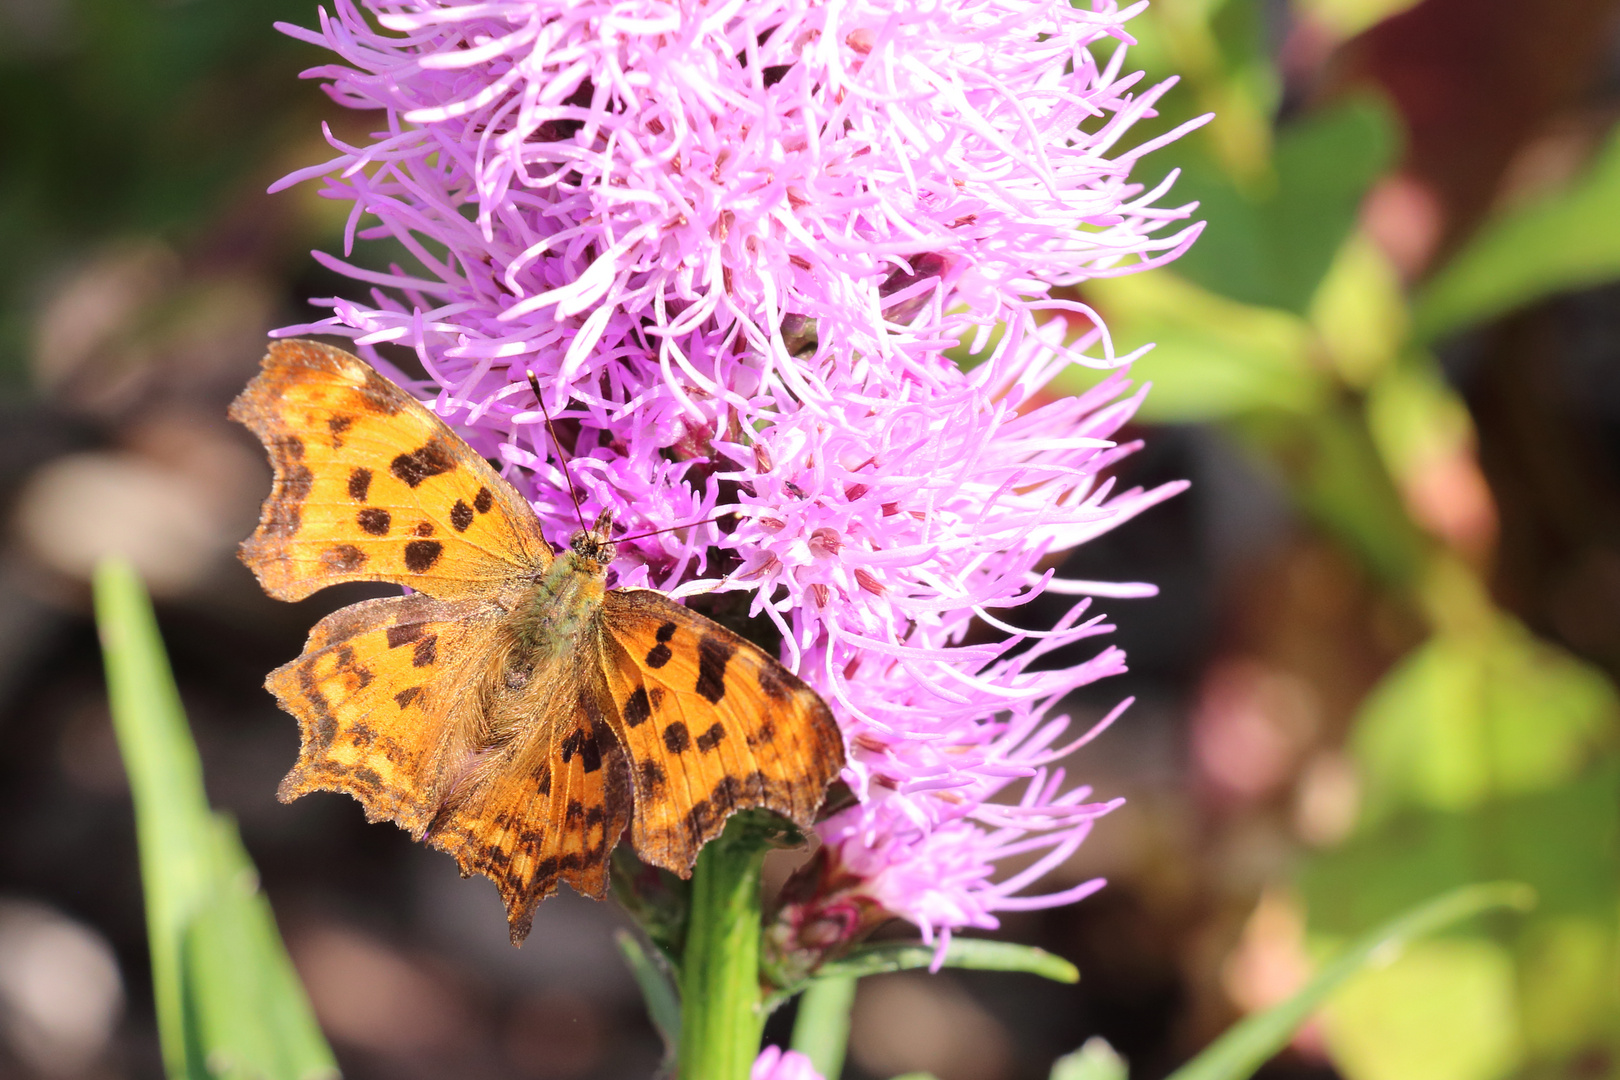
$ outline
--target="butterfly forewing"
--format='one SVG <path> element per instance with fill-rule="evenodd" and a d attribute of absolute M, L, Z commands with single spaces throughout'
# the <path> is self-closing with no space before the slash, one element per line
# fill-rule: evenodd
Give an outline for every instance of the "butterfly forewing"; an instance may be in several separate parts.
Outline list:
<path fill-rule="evenodd" d="M 602 667 L 611 699 L 610 719 L 627 753 L 635 802 L 631 840 L 642 859 L 685 876 L 703 844 L 720 833 L 730 812 L 751 807 L 769 808 L 808 829 L 844 759 L 841 736 L 828 708 L 815 693 L 757 646 L 653 590 L 610 590 L 603 601 Z"/>
<path fill-rule="evenodd" d="M 531 508 L 492 468 L 425 407 L 353 355 L 312 341 L 273 342 L 261 371 L 232 405 L 230 416 L 249 427 L 268 448 L 276 477 L 257 530 L 242 546 L 241 555 L 271 596 L 294 601 L 336 582 L 358 580 L 397 582 L 445 599 L 488 594 L 513 575 L 545 567 L 551 560 Z"/>

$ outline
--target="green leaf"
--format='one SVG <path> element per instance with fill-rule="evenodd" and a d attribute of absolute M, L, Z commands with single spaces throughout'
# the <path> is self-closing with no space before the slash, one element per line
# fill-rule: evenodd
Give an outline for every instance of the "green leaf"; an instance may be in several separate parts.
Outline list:
<path fill-rule="evenodd" d="M 1407 1080 L 1410 1076 L 1429 1080 L 1496 1080 L 1516 1073 L 1525 1053 L 1519 1027 L 1513 958 L 1502 945 L 1483 936 L 1464 936 L 1416 943 L 1391 963 L 1359 972 L 1324 1009 L 1323 1026 L 1333 1061 L 1347 1080 Z"/>
<path fill-rule="evenodd" d="M 245 1080 L 306 1080 L 337 1075 L 335 1064 L 283 949 L 269 907 L 258 890 L 252 866 L 230 823 L 208 809 L 199 758 L 192 742 L 148 597 L 131 566 L 111 559 L 97 568 L 94 601 L 107 673 L 111 713 L 134 799 L 157 1015 L 166 1071 L 172 1080 L 202 1080 L 213 1075 Z"/>
<path fill-rule="evenodd" d="M 1378 822 L 1406 806 L 1460 812 L 1492 799 L 1548 789 L 1568 781 L 1584 769 L 1604 746 L 1615 743 L 1620 705 L 1603 674 L 1534 637 L 1515 622 L 1499 615 L 1485 626 L 1439 633 L 1408 655 L 1371 693 L 1356 719 L 1351 745 L 1365 777 L 1365 819 Z"/>
<path fill-rule="evenodd" d="M 1265 409 L 1306 415 L 1321 407 L 1329 388 L 1311 361 L 1312 330 L 1304 320 L 1285 312 L 1233 302 L 1167 270 L 1154 271 L 1088 283 L 1085 294 L 1104 314 L 1118 351 L 1125 352 L 1153 342 L 1154 348 L 1134 366 L 1135 375 L 1154 384 L 1138 415 L 1150 422 L 1192 422 L 1227 418 Z M 1097 381 L 1096 372 L 1072 366 L 1061 373 L 1052 387 L 1067 392 L 1081 392 Z"/>
<path fill-rule="evenodd" d="M 1393 160 L 1398 141 L 1392 112 L 1379 98 L 1354 98 L 1282 130 L 1278 135 L 1273 160 L 1275 184 L 1259 195 L 1241 191 L 1220 169 L 1187 150 L 1181 152 L 1186 172 L 1175 188 L 1179 196 L 1198 199 L 1207 227 L 1192 248 L 1175 263 L 1179 273 L 1211 290 L 1240 302 L 1302 314 L 1355 223 L 1363 196 Z"/>
<path fill-rule="evenodd" d="M 1556 293 L 1620 278 L 1620 125 L 1585 173 L 1567 189 L 1505 213 L 1483 227 L 1472 241 L 1429 282 L 1415 302 L 1415 337 L 1429 343 Z"/>
<path fill-rule="evenodd" d="M 1469 885 L 1417 907 L 1355 941 L 1291 998 L 1263 1012 L 1253 1014 L 1231 1028 L 1195 1058 L 1172 1074 L 1169 1080 L 1243 1080 L 1251 1075 L 1287 1044 L 1297 1030 L 1345 981 L 1376 963 L 1388 961 L 1413 942 L 1469 918 L 1497 909 L 1528 910 L 1535 902 L 1534 890 L 1516 882 Z"/>
<path fill-rule="evenodd" d="M 1098 1035 L 1090 1039 L 1078 1050 L 1059 1059 L 1054 1065 L 1049 1080 L 1127 1080 L 1128 1074 L 1127 1064 L 1111 1046 L 1108 1042 Z"/>
<path fill-rule="evenodd" d="M 1534 915 L 1511 926 L 1490 925 L 1491 938 L 1510 949 L 1515 965 L 1516 1024 L 1533 1071 L 1609 1045 L 1620 1026 L 1620 952 L 1616 948 L 1615 899 L 1620 881 L 1620 758 L 1613 754 L 1575 779 L 1523 795 L 1501 796 L 1466 812 L 1408 810 L 1335 849 L 1312 857 L 1300 879 L 1313 937 L 1344 936 L 1410 906 L 1416 899 L 1484 878 L 1512 878 L 1533 887 L 1539 901 Z M 1425 1000 L 1450 994 L 1454 1013 L 1486 1011 L 1492 999 L 1479 988 L 1434 989 L 1490 966 L 1479 958 L 1435 954 L 1389 985 L 1389 996 L 1426 982 Z M 1402 1042 L 1400 1019 L 1370 1007 L 1345 1017 L 1339 1032 L 1354 1039 L 1353 1027 L 1387 1043 Z M 1468 1057 L 1451 1057 L 1451 1066 L 1468 1066 Z M 1421 1048 L 1414 1037 L 1406 1051 L 1415 1056 Z"/>
<path fill-rule="evenodd" d="M 850 1028 L 850 1017 L 858 980 L 852 976 L 823 976 L 812 981 L 800 998 L 790 1048 L 807 1055 L 818 1073 L 827 1080 L 838 1080 L 842 1073 Z"/>
<path fill-rule="evenodd" d="M 1509 878 L 1529 884 L 1539 899 L 1536 917 L 1574 917 L 1612 920 L 1620 871 L 1620 761 L 1611 759 L 1577 779 L 1542 792 L 1497 800 L 1471 813 L 1409 811 L 1310 860 L 1299 879 L 1313 932 L 1348 936 L 1363 927 L 1380 922 L 1428 897 L 1486 878 Z"/>
<path fill-rule="evenodd" d="M 1307 13 L 1312 21 L 1333 32 L 1337 40 L 1346 40 L 1380 22 L 1414 6 L 1419 0 L 1294 0 L 1295 11 Z"/>
<path fill-rule="evenodd" d="M 1062 983 L 1076 983 L 1080 977 L 1079 971 L 1071 962 L 1039 948 L 1006 942 L 956 937 L 948 946 L 942 966 L 971 969 L 1027 972 Z M 818 978 L 868 975 L 930 967 L 936 956 L 936 947 L 920 942 L 908 943 L 879 943 L 859 947 L 843 958 L 824 965 L 818 972 Z"/>

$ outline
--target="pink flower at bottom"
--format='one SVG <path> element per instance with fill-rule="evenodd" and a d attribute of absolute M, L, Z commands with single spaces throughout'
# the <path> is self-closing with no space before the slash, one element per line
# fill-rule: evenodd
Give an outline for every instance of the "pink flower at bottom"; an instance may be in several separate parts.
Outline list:
<path fill-rule="evenodd" d="M 768 1046 L 760 1054 L 751 1070 L 750 1080 L 823 1080 L 821 1074 L 816 1071 L 808 1057 L 800 1052 L 789 1050 L 785 1051 L 776 1046 Z"/>

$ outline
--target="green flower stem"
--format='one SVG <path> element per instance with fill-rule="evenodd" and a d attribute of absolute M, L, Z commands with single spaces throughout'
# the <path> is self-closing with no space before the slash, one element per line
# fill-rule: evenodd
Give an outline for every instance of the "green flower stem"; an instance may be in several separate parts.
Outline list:
<path fill-rule="evenodd" d="M 702 849 L 693 872 L 688 927 L 681 967 L 682 1014 L 679 1059 L 681 1080 L 746 1080 L 759 1050 L 764 1025 L 759 976 L 761 924 L 761 871 L 767 845 L 758 830 L 734 819 L 722 835 Z"/>
<path fill-rule="evenodd" d="M 850 1018 L 858 977 L 853 975 L 836 975 L 815 979 L 801 996 L 792 1037 L 792 1049 L 807 1054 L 818 1073 L 827 1080 L 837 1080 L 841 1076 L 850 1028 Z"/>

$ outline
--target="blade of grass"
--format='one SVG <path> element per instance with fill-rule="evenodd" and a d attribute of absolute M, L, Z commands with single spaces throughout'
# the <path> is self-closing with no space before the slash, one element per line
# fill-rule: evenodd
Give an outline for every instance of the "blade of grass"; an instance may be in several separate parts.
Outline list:
<path fill-rule="evenodd" d="M 1295 1032 L 1337 988 L 1356 973 L 1381 960 L 1390 959 L 1411 942 L 1479 914 L 1496 909 L 1527 910 L 1535 904 L 1535 892 L 1523 883 L 1502 882 L 1465 886 L 1412 909 L 1359 938 L 1320 971 L 1312 981 L 1288 1000 L 1239 1022 L 1187 1064 L 1172 1074 L 1169 1080 L 1245 1080 L 1286 1045 Z"/>
<path fill-rule="evenodd" d="M 207 1073 L 190 1025 L 183 982 L 182 943 L 186 925 L 207 903 L 212 881 L 210 822 L 203 792 L 200 761 L 186 730 L 182 709 L 148 598 L 132 567 L 120 560 L 102 563 L 95 576 L 95 608 L 104 659 L 113 724 L 135 803 L 137 838 L 145 899 L 157 1019 L 166 1071 L 171 1078 L 205 1078 Z"/>
<path fill-rule="evenodd" d="M 97 568 L 94 585 L 97 621 L 103 649 L 114 726 L 134 800 L 158 1023 L 166 1071 L 171 1080 L 208 1080 L 211 1076 L 295 1080 L 336 1076 L 336 1067 L 282 946 L 269 906 L 257 889 L 256 875 L 231 823 L 208 809 L 200 761 L 187 725 L 149 600 L 132 567 L 111 559 Z"/>
<path fill-rule="evenodd" d="M 213 902 L 189 924 L 184 942 L 187 978 L 209 1074 L 234 1080 L 309 1080 L 316 1077 L 336 1077 L 336 1069 L 278 933 L 269 904 L 259 889 L 257 874 L 241 844 L 234 823 L 224 815 L 215 814 L 214 831 L 220 878 Z"/>

